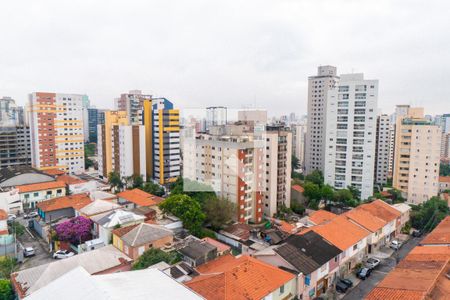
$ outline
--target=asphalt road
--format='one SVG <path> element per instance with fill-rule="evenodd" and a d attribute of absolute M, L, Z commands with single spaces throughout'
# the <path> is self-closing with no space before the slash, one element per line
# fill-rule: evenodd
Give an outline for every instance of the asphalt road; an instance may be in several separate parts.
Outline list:
<path fill-rule="evenodd" d="M 37 266 L 48 263 L 53 261 L 51 254 L 48 249 L 48 247 L 45 247 L 45 241 L 39 240 L 40 238 L 32 231 L 26 230 L 24 234 L 16 239 L 25 247 L 33 247 L 35 251 L 35 256 L 29 257 L 24 259 L 23 263 L 19 265 L 19 270 L 21 270 Z M 25 220 L 21 217 L 17 217 L 16 221 L 20 222 L 22 225 L 27 226 L 27 220 Z"/>
<path fill-rule="evenodd" d="M 364 299 L 371 290 L 396 266 L 398 262 L 404 258 L 414 247 L 416 247 L 423 238 L 422 236 L 418 238 L 412 238 L 405 243 L 400 249 L 389 258 L 382 260 L 377 268 L 373 270 L 369 278 L 360 282 L 357 286 L 348 292 L 349 293 L 342 298 L 345 300 L 359 300 Z"/>

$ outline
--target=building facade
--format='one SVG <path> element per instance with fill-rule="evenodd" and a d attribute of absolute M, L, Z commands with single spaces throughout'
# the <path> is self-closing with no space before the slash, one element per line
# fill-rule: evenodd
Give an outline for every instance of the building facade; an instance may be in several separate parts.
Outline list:
<path fill-rule="evenodd" d="M 241 223 L 253 222 L 258 223 L 262 222 L 263 210 L 263 168 L 259 166 L 264 166 L 264 148 L 256 143 L 252 134 L 227 135 L 231 131 L 230 127 L 227 133 L 226 128 L 221 128 L 220 132 L 213 131 L 209 134 L 200 134 L 184 141 L 183 146 L 183 178 L 202 183 L 211 187 L 219 197 L 222 197 L 235 204 L 236 209 L 235 220 Z"/>
<path fill-rule="evenodd" d="M 57 168 L 68 173 L 79 173 L 84 171 L 84 141 L 83 118 L 83 99 L 84 95 L 51 93 L 36 92 L 29 95 L 29 116 L 31 143 L 32 165 L 41 170 Z"/>
<path fill-rule="evenodd" d="M 109 174 L 114 171 L 113 164 L 113 160 L 116 159 L 119 161 L 119 156 L 113 152 L 114 147 L 113 146 L 113 133 L 114 126 L 125 125 L 129 125 L 127 114 L 125 111 L 105 111 L 105 117 L 104 124 L 98 125 L 97 126 L 98 142 L 97 146 L 98 158 L 98 167 L 99 177 L 106 180 Z M 120 147 L 117 144 L 115 148 Z M 117 143 L 120 140 L 116 139 Z"/>
<path fill-rule="evenodd" d="M 103 110 L 95 108 L 89 108 L 88 111 L 88 128 L 89 142 L 92 143 L 97 143 L 98 136 L 98 125 L 100 125 L 104 124 L 105 116 L 105 110 Z"/>
<path fill-rule="evenodd" d="M 389 172 L 389 168 L 392 164 L 391 157 L 392 133 L 392 127 L 390 123 L 390 117 L 385 114 L 377 116 L 376 139 L 375 166 L 375 174 L 374 176 L 376 184 L 382 185 L 387 183 L 387 180 L 390 174 Z"/>
<path fill-rule="evenodd" d="M 207 107 L 206 110 L 206 129 L 208 129 L 212 126 L 215 126 L 226 125 L 227 121 L 227 108 L 222 106 L 216 106 L 214 107 Z"/>
<path fill-rule="evenodd" d="M 299 160 L 300 166 L 303 170 L 305 162 L 305 143 L 307 127 L 306 124 L 293 124 L 292 126 L 291 124 L 293 140 L 292 143 L 292 151 L 294 156 Z"/>
<path fill-rule="evenodd" d="M 328 92 L 335 86 L 339 79 L 336 67 L 330 66 L 319 66 L 317 75 L 308 78 L 308 113 L 306 140 L 305 147 L 305 173 L 308 174 L 315 170 L 324 171 L 325 152 L 326 124 L 327 117 L 326 114 L 326 105 L 328 97 Z"/>
<path fill-rule="evenodd" d="M 264 152 L 266 158 L 265 167 L 262 168 L 263 172 L 263 211 L 265 216 L 272 217 L 283 207 L 290 207 L 291 199 L 291 177 L 292 143 L 292 134 L 285 126 L 267 126 L 265 134 L 266 141 L 265 144 L 266 148 Z"/>
<path fill-rule="evenodd" d="M 408 108 L 406 116 L 398 116 L 396 121 L 395 152 L 393 174 L 393 186 L 401 191 L 409 203 L 415 204 L 419 204 L 438 194 L 439 184 L 439 170 L 441 139 L 442 132 L 438 126 L 425 119 L 424 115 L 423 108 Z"/>
<path fill-rule="evenodd" d="M 142 91 L 138 90 L 133 90 L 128 93 L 121 94 L 120 98 L 117 99 L 117 105 L 116 109 L 120 111 L 126 111 L 128 118 L 129 124 L 134 125 L 143 125 L 143 105 L 144 101 L 153 99 L 151 95 L 142 94 Z"/>
<path fill-rule="evenodd" d="M 376 120 L 378 89 L 378 80 L 365 80 L 362 73 L 341 75 L 339 84 L 328 92 L 328 97 L 326 109 L 326 147 L 324 160 L 325 164 L 324 181 L 328 184 L 338 189 L 345 188 L 351 186 L 359 190 L 361 199 L 368 199 L 373 193 L 376 134 Z"/>
<path fill-rule="evenodd" d="M 150 100 L 143 101 L 143 123 L 145 127 L 146 153 L 147 173 L 152 179 L 160 184 L 165 184 L 173 182 L 181 175 L 180 131 L 180 117 L 179 110 L 174 108 L 173 103 L 164 98 L 157 98 Z"/>

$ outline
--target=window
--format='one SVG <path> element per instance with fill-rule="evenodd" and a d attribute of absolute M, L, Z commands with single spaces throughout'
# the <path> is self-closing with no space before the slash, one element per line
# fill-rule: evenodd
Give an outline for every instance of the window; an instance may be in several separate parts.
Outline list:
<path fill-rule="evenodd" d="M 38 197 L 39 195 L 38 191 L 37 193 L 36 191 L 34 194 L 33 192 L 33 197 Z"/>
<path fill-rule="evenodd" d="M 285 289 L 285 287 L 286 286 L 282 285 L 279 290 L 279 293 L 280 295 L 284 293 Z"/>
<path fill-rule="evenodd" d="M 357 250 L 358 249 L 358 245 L 356 243 L 353 247 L 353 250 Z"/>

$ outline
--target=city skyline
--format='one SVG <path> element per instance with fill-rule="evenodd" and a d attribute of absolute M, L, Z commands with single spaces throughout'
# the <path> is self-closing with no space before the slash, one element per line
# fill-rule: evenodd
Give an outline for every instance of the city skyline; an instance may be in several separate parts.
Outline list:
<path fill-rule="evenodd" d="M 14 34 L 6 32 L 0 39 L 4 45 L 0 62 L 2 66 L 0 95 L 10 96 L 23 106 L 29 94 L 34 91 L 87 94 L 97 108 L 113 108 L 114 99 L 126 90 L 137 89 L 155 96 L 164 96 L 178 103 L 181 109 L 223 105 L 231 108 L 260 107 L 270 111 L 270 116 L 294 113 L 300 115 L 307 112 L 307 77 L 315 72 L 317 66 L 329 64 L 338 67 L 338 74 L 364 72 L 368 77 L 380 80 L 379 107 L 383 113 L 393 113 L 395 104 L 407 104 L 426 107 L 426 114 L 439 114 L 441 105 L 447 101 L 445 75 L 450 68 L 450 60 L 445 59 L 450 45 L 445 36 L 448 22 L 443 14 L 448 4 L 440 0 L 440 5 L 422 7 L 419 2 L 410 3 L 381 1 L 361 7 L 357 2 L 318 1 L 313 3 L 285 1 L 270 5 L 266 2 L 241 2 L 239 9 L 231 2 L 213 5 L 204 1 L 188 4 L 181 2 L 170 4 L 134 2 L 125 7 L 118 2 L 108 2 L 106 14 L 102 14 L 104 2 L 88 3 L 84 2 L 58 7 L 51 1 L 37 4 L 9 3 L 0 10 L 0 23 L 5 29 L 14 26 Z M 335 27 L 328 22 L 317 22 L 322 19 L 335 19 Z M 430 33 L 420 37 L 419 32 Z"/>

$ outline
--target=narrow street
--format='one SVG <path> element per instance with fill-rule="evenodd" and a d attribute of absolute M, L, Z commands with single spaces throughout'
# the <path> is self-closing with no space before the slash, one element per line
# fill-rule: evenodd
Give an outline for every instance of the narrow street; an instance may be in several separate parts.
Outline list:
<path fill-rule="evenodd" d="M 371 276 L 367 279 L 362 281 L 354 288 L 347 293 L 343 299 L 346 300 L 359 300 L 364 299 L 365 296 L 396 266 L 398 262 L 404 258 L 413 248 L 417 246 L 424 237 L 424 236 L 417 238 L 412 238 L 405 243 L 400 249 L 389 258 L 383 259 L 380 264 L 376 269 L 372 271 Z"/>

